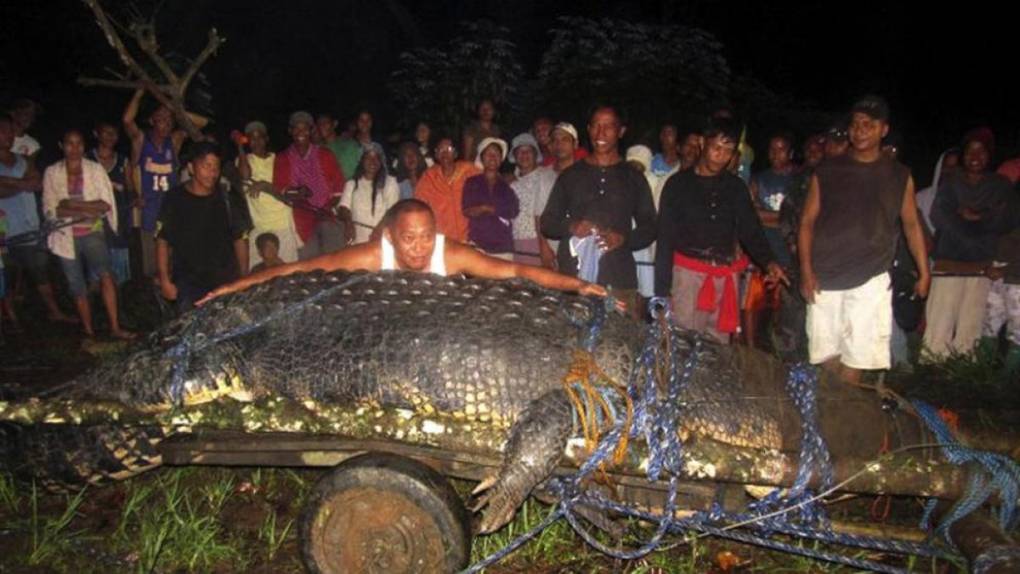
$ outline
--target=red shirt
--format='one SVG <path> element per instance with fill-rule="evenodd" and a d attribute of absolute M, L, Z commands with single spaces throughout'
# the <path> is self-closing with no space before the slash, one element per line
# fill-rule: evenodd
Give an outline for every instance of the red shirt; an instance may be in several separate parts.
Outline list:
<path fill-rule="evenodd" d="M 589 154 L 586 148 L 577 148 L 574 153 L 574 158 L 576 162 L 587 157 Z M 541 165 L 544 167 L 548 167 L 554 165 L 557 159 L 551 154 L 547 154 L 549 155 L 544 156 Z"/>

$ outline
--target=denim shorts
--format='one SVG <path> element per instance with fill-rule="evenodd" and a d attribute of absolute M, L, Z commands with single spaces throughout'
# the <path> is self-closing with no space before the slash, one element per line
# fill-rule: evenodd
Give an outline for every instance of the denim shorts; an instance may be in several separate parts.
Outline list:
<path fill-rule="evenodd" d="M 83 266 L 87 266 L 90 274 L 96 276 L 111 273 L 110 254 L 102 232 L 94 232 L 87 235 L 74 238 L 75 259 L 59 258 L 69 285 L 70 294 L 74 297 L 84 296 L 87 288 L 84 270 Z"/>

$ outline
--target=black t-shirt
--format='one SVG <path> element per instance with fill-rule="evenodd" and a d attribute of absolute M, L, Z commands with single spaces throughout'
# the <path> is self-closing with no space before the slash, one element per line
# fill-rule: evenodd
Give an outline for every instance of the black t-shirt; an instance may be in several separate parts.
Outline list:
<path fill-rule="evenodd" d="M 909 173 L 904 165 L 884 157 L 872 162 L 859 162 L 848 155 L 827 160 L 816 169 L 819 186 L 820 211 L 815 223 L 811 260 L 820 288 L 828 290 L 843 290 L 858 287 L 874 277 L 889 270 L 895 254 L 899 229 L 899 218 Z"/>
<path fill-rule="evenodd" d="M 218 188 L 209 196 L 199 196 L 187 191 L 187 183 L 169 190 L 163 201 L 157 222 L 157 237 L 166 241 L 172 249 L 173 281 L 182 282 L 202 290 L 212 290 L 237 278 L 237 261 L 233 245 L 234 240 L 243 238 L 251 228 L 245 203 L 229 196 L 228 192 Z"/>
<path fill-rule="evenodd" d="M 688 257 L 728 264 L 734 259 L 738 242 L 756 263 L 764 268 L 775 259 L 746 186 L 740 178 L 727 172 L 710 177 L 698 175 L 692 168 L 672 175 L 664 185 L 660 199 L 660 210 L 657 237 L 655 275 L 655 292 L 659 297 L 670 294 L 674 252 L 679 252 Z"/>
<path fill-rule="evenodd" d="M 598 283 L 621 289 L 637 289 L 636 265 L 632 251 L 647 247 L 655 238 L 656 210 L 649 185 L 644 175 L 623 161 L 610 166 L 596 166 L 582 160 L 575 163 L 558 176 L 540 220 L 542 235 L 561 240 L 557 251 L 560 272 L 577 276 L 577 258 L 572 256 L 569 249 L 570 227 L 573 222 L 584 219 L 603 229 L 611 229 L 623 235 L 624 243 L 618 248 L 603 254 L 599 261 Z"/>

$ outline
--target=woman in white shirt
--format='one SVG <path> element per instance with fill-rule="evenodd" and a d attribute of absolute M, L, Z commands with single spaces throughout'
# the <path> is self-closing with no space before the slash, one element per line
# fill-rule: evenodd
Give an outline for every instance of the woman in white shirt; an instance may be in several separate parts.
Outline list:
<path fill-rule="evenodd" d="M 355 243 L 363 243 L 369 241 L 375 228 L 383 218 L 387 210 L 399 200 L 399 189 L 396 179 L 388 174 L 384 164 L 384 153 L 378 144 L 373 143 L 365 146 L 362 156 L 351 180 L 347 181 L 341 199 L 340 206 L 349 210 L 355 229 Z"/>

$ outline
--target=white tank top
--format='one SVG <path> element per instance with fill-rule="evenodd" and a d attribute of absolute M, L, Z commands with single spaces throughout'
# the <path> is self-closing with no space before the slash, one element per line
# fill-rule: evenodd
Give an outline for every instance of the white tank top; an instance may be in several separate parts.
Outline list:
<path fill-rule="evenodd" d="M 445 236 L 437 232 L 433 251 L 430 262 L 428 272 L 438 275 L 443 276 L 447 275 L 445 263 Z M 395 249 L 383 233 L 381 239 L 381 271 L 390 271 L 398 269 L 395 257 Z"/>

